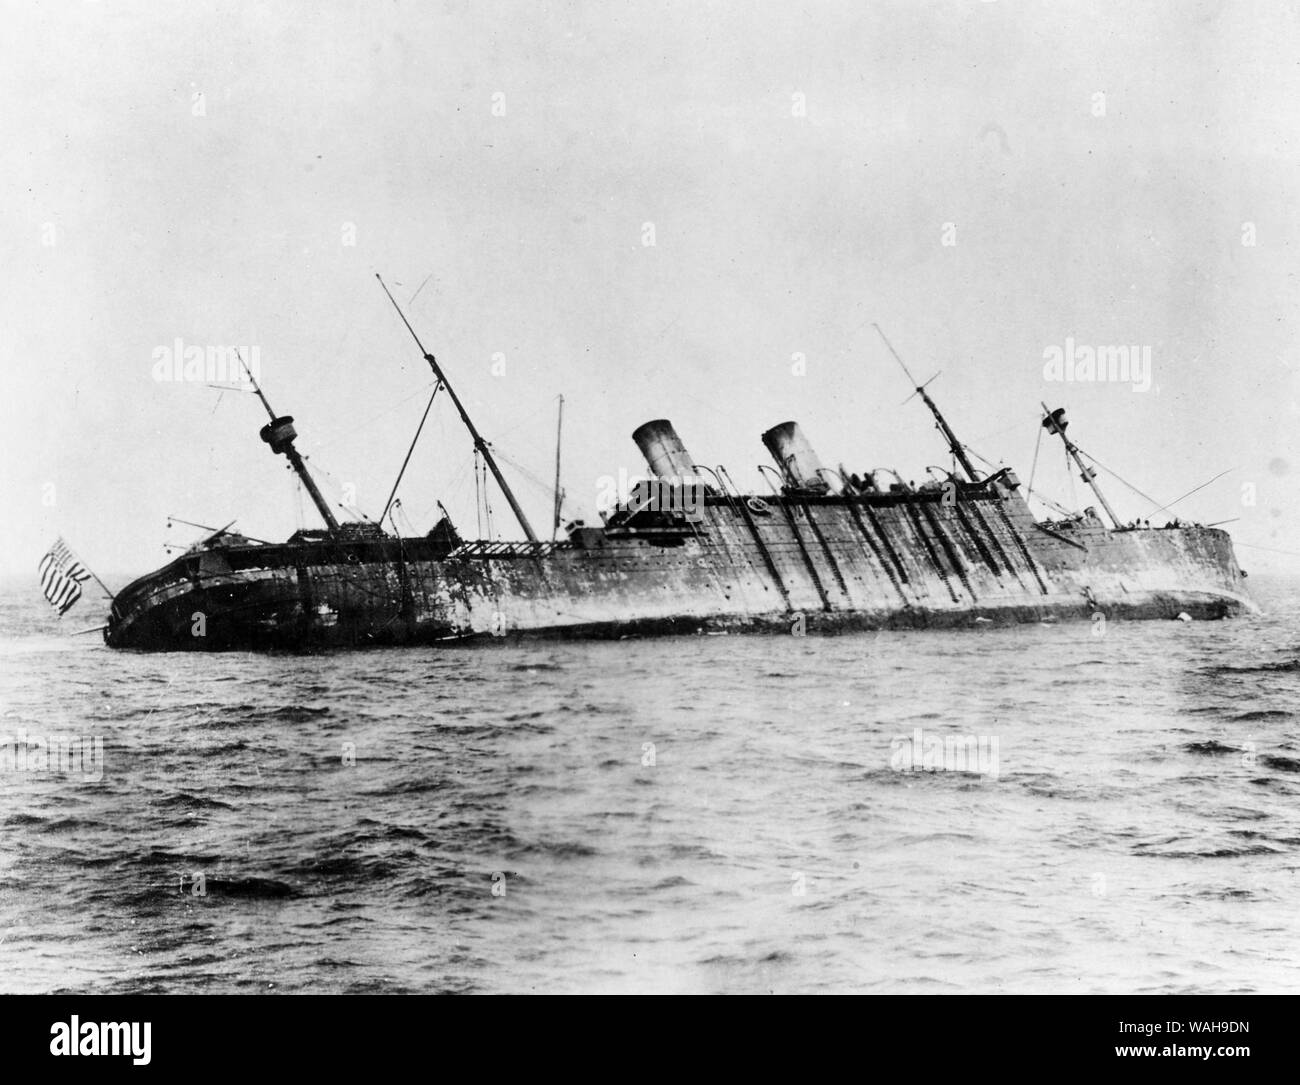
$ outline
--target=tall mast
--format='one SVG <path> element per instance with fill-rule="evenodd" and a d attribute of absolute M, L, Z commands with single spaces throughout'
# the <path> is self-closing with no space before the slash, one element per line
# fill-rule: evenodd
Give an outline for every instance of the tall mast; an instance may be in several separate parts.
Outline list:
<path fill-rule="evenodd" d="M 1064 419 L 1064 408 L 1059 408 L 1053 412 L 1042 403 L 1044 414 L 1043 427 L 1060 436 L 1065 445 L 1068 454 L 1079 468 L 1082 478 L 1091 488 L 1116 528 L 1121 526 L 1120 521 L 1107 501 L 1095 479 L 1096 471 L 1084 463 L 1077 447 L 1065 434 L 1065 429 L 1069 422 Z"/>
<path fill-rule="evenodd" d="M 879 326 L 873 323 L 880 337 L 914 386 L 916 393 L 920 395 L 931 412 L 953 455 L 960 464 L 972 482 L 979 482 L 980 478 L 964 449 L 939 409 L 926 391 L 924 385 L 918 384 Z"/>
<path fill-rule="evenodd" d="M 260 438 L 269 445 L 274 454 L 284 454 L 306 489 L 331 534 L 336 535 L 339 531 L 339 524 L 316 485 L 301 456 L 293 445 L 297 435 L 292 416 L 277 416 L 247 365 L 236 350 L 236 355 L 270 418 L 270 422 L 260 430 Z"/>
<path fill-rule="evenodd" d="M 534 544 L 539 541 L 499 468 L 488 444 L 477 430 L 456 393 L 433 355 L 425 350 L 416 333 L 380 276 L 376 273 L 376 277 L 416 343 L 435 376 L 450 396 L 473 441 L 475 449 L 482 454 L 528 540 Z"/>
<path fill-rule="evenodd" d="M 552 541 L 556 541 L 561 518 L 562 493 L 561 486 L 561 441 L 564 398 L 561 394 L 558 399 L 555 484 L 554 495 L 553 528 Z"/>

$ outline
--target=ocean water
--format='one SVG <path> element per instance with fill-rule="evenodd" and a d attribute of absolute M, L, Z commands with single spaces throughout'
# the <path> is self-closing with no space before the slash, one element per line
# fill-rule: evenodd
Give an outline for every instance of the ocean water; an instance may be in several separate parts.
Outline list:
<path fill-rule="evenodd" d="M 1300 992 L 1300 654 L 1297 580 L 1252 579 L 1264 616 L 1225 622 L 1082 623 L 818 637 L 710 637 L 340 652 L 316 656 L 121 654 L 69 631 L 99 620 L 89 598 L 59 626 L 31 583 L 9 584 L 0 597 L 0 743 L 0 900 L 0 992 Z M 103 757 L 43 770 L 40 740 L 75 735 Z M 931 739 L 973 739 L 975 758 L 955 742 L 940 755 Z M 918 728 L 920 766 L 907 768 Z"/>

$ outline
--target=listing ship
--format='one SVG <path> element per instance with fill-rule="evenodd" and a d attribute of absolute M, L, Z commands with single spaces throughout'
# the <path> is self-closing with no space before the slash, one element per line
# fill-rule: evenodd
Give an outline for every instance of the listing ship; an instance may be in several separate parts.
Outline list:
<path fill-rule="evenodd" d="M 951 452 L 953 470 L 922 485 L 824 467 L 795 422 L 785 421 L 761 434 L 779 480 L 766 494 L 740 492 L 725 469 L 696 462 L 665 418 L 647 422 L 631 435 L 645 458 L 650 481 L 596 526 L 574 521 L 553 541 L 539 541 L 491 453 L 433 356 L 406 323 L 436 379 L 434 395 L 445 388 L 521 527 L 525 541 L 463 540 L 446 514 L 426 536 L 403 536 L 372 521 L 340 524 L 296 448 L 293 418 L 277 415 L 253 382 L 270 418 L 260 435 L 274 453 L 286 456 L 325 524 L 274 545 L 222 530 L 116 594 L 103 636 L 113 648 L 149 650 L 315 650 L 339 647 L 456 643 L 527 637 L 618 638 L 641 635 L 772 632 L 814 635 L 886 628 L 952 628 L 978 624 L 1111 619 L 1218 619 L 1256 610 L 1225 530 L 1192 524 L 1119 523 L 1079 449 L 1067 436 L 1064 410 L 1044 411 L 1042 429 L 1061 440 L 1110 522 L 1092 508 L 1054 520 L 1038 521 L 1012 468 L 981 473 L 922 383 L 911 380 Z"/>

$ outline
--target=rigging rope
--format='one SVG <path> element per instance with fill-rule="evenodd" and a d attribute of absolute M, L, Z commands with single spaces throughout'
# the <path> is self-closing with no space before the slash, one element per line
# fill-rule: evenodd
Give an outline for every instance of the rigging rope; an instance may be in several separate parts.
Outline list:
<path fill-rule="evenodd" d="M 444 494 L 450 504 L 459 504 L 462 493 L 467 493 L 469 484 L 466 478 L 467 472 L 474 473 L 474 464 L 472 458 L 460 462 L 458 469 L 447 484 Z M 421 516 L 422 521 L 426 519 L 438 508 L 435 500 L 435 505 L 428 508 Z M 475 485 L 477 485 L 477 477 L 475 473 Z M 477 506 L 477 494 L 474 500 Z"/>
<path fill-rule="evenodd" d="M 1139 496 L 1150 503 L 1154 506 L 1159 506 L 1159 503 L 1128 482 L 1112 470 L 1107 467 L 1090 454 L 1080 449 L 1079 452 L 1095 465 L 1105 471 Z"/>
<path fill-rule="evenodd" d="M 407 453 L 393 486 L 380 518 L 381 522 L 386 515 L 393 502 L 398 487 L 405 472 L 425 424 L 437 394 L 442 385 L 440 381 L 436 383 Z"/>
<path fill-rule="evenodd" d="M 483 538 L 482 513 L 482 503 L 480 491 L 479 466 L 480 455 L 476 447 L 474 451 L 473 467 L 475 491 L 475 504 L 477 537 Z"/>
<path fill-rule="evenodd" d="M 1031 468 L 1031 480 L 1026 489 L 1026 496 L 1032 496 L 1038 499 L 1042 504 L 1067 517 L 1073 515 L 1070 511 L 1051 499 L 1033 490 L 1032 486 L 1033 470 Z M 964 449 L 994 471 L 1000 469 L 1000 465 L 994 463 L 970 447 L 963 444 Z M 1036 446 L 1034 462 L 1035 469 L 1039 450 Z M 1041 431 L 1038 438 L 1041 445 Z"/>
<path fill-rule="evenodd" d="M 1191 490 L 1165 505 L 1159 507 L 1156 511 L 1169 511 L 1175 505 L 1179 503 L 1188 497 L 1216 481 L 1225 475 L 1238 469 L 1234 467 L 1226 470 L 1217 475 L 1213 478 Z"/>
<path fill-rule="evenodd" d="M 354 435 L 402 406 L 410 400 L 421 394 L 430 386 L 427 385 L 412 393 L 368 420 L 351 429 L 328 436 L 323 440 L 315 443 L 316 450 Z M 435 380 L 433 387 L 438 384 Z"/>
<path fill-rule="evenodd" d="M 1234 545 L 1275 553 L 1300 557 L 1300 552 L 1268 547 L 1257 544 L 1253 544 L 1234 539 Z"/>
<path fill-rule="evenodd" d="M 482 464 L 482 486 L 484 509 L 484 521 L 488 538 L 492 537 L 493 533 L 492 518 L 492 510 L 490 502 L 490 492 L 488 486 L 488 469 L 486 459 Z"/>
<path fill-rule="evenodd" d="M 346 489 L 343 483 L 329 470 L 318 464 L 312 464 L 313 475 L 322 476 L 334 490 L 338 492 L 335 496 L 341 498 Z M 370 518 L 358 507 L 341 500 L 336 502 L 338 507 L 344 509 L 355 519 L 370 522 Z M 310 462 L 310 457 L 304 457 L 304 460 Z"/>
<path fill-rule="evenodd" d="M 1038 433 L 1028 486 L 1028 491 L 1033 493 L 1033 486 L 1043 433 L 1043 426 L 1038 427 Z"/>
<path fill-rule="evenodd" d="M 527 481 L 549 495 L 554 495 L 553 483 L 546 482 L 514 460 L 497 449 L 497 457 L 512 467 Z"/>

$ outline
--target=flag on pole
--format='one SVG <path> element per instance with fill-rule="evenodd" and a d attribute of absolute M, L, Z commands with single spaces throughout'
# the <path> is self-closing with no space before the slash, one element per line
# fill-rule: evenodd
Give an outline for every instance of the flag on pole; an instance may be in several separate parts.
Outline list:
<path fill-rule="evenodd" d="M 81 584 L 90 579 L 91 574 L 70 550 L 61 536 L 39 563 L 39 568 L 42 590 L 45 597 L 61 616 L 79 600 L 82 593 Z"/>

